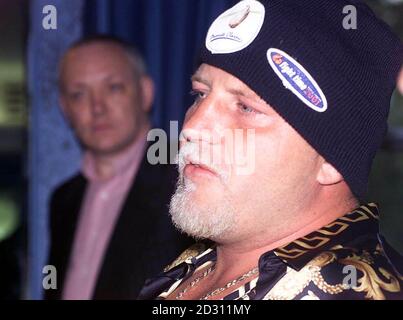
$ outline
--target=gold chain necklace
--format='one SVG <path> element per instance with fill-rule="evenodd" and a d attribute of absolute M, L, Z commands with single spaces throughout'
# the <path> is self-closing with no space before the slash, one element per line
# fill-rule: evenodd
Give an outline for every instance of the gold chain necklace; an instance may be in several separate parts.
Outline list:
<path fill-rule="evenodd" d="M 236 285 L 237 283 L 241 282 L 246 279 L 258 273 L 259 270 L 257 266 L 256 268 L 253 269 L 244 274 L 236 279 L 232 280 L 222 287 L 215 289 L 212 291 L 204 295 L 200 300 L 208 300 L 209 298 L 219 294 L 231 287 Z"/>
<path fill-rule="evenodd" d="M 197 284 L 203 279 L 207 277 L 213 270 L 214 272 L 214 266 L 216 265 L 212 265 L 205 271 L 204 271 L 202 275 L 197 277 L 193 280 L 191 281 L 189 285 L 188 285 L 182 290 L 177 294 L 176 299 L 180 299 L 185 295 L 188 290 L 192 288 Z"/>
<path fill-rule="evenodd" d="M 215 296 L 221 293 L 229 288 L 234 286 L 240 282 L 258 273 L 259 269 L 257 267 L 253 269 L 244 274 L 237 278 L 229 282 L 225 285 L 222 287 L 213 290 L 201 297 L 200 300 L 207 300 L 211 297 Z M 215 265 L 209 267 L 202 275 L 194 279 L 193 281 L 177 294 L 176 299 L 181 299 L 189 290 L 190 289 L 197 285 L 200 281 L 207 277 L 211 272 L 215 270 Z"/>

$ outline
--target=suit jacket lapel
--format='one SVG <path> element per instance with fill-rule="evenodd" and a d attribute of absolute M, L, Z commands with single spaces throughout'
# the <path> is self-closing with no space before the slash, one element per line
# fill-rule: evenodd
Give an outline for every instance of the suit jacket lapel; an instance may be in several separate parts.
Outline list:
<path fill-rule="evenodd" d="M 128 297 L 130 289 L 130 283 L 119 281 L 119 277 L 126 278 L 138 276 L 140 270 L 136 270 L 135 266 L 140 265 L 138 253 L 142 252 L 142 248 L 144 248 L 150 233 L 149 231 L 154 221 L 153 217 L 156 213 L 150 200 L 150 197 L 154 196 L 158 182 L 158 177 L 155 176 L 155 171 L 144 156 L 140 167 L 129 191 L 118 219 L 108 246 L 105 252 L 102 266 L 99 273 L 96 287 L 94 293 L 94 299 L 101 299 L 106 295 L 111 299 L 111 287 L 114 287 L 113 294 L 118 298 L 122 296 Z M 116 288 L 116 283 L 120 283 L 120 288 Z"/>

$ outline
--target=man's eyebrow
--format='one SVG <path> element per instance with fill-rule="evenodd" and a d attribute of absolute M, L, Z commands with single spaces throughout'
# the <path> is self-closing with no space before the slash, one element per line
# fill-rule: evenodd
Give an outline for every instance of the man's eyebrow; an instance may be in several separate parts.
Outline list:
<path fill-rule="evenodd" d="M 124 81 L 128 79 L 128 76 L 126 75 L 121 74 L 123 73 L 114 73 L 112 74 L 111 74 L 107 76 L 102 80 L 105 81 L 112 81 L 117 80 Z"/>
<path fill-rule="evenodd" d="M 258 102 L 262 99 L 258 99 L 260 98 L 254 94 L 250 93 L 246 93 L 244 90 L 240 89 L 228 89 L 227 91 L 232 94 L 235 95 L 244 97 L 249 99 L 254 100 L 257 102 Z"/>
<path fill-rule="evenodd" d="M 76 82 L 71 83 L 67 86 L 70 88 L 82 88 L 86 87 L 86 84 L 82 82 L 78 81 Z M 65 87 L 67 87 L 66 84 Z"/>
<path fill-rule="evenodd" d="M 210 87 L 211 85 L 211 83 L 205 79 L 200 76 L 196 74 L 192 76 L 191 79 L 192 82 L 199 82 L 204 84 Z"/>

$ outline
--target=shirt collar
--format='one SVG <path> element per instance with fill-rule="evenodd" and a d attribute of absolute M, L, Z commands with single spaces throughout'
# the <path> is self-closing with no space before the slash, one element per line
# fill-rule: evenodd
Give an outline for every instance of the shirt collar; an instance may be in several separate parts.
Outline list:
<path fill-rule="evenodd" d="M 148 124 L 139 134 L 137 138 L 129 147 L 116 157 L 112 159 L 112 171 L 111 178 L 115 177 L 118 175 L 125 174 L 133 163 L 133 159 L 135 159 L 138 157 L 142 157 L 144 148 L 146 144 L 146 137 L 149 130 Z M 92 154 L 88 150 L 84 154 L 82 162 L 82 172 L 85 177 L 90 181 L 101 181 L 97 174 L 95 170 L 95 160 Z"/>
<path fill-rule="evenodd" d="M 284 246 L 275 249 L 274 253 L 286 263 L 294 269 L 299 270 L 305 266 L 310 261 L 321 252 L 329 249 L 338 245 L 345 245 L 352 242 L 362 235 L 376 236 L 379 230 L 378 222 L 379 218 L 378 206 L 372 202 L 361 206 L 353 211 L 348 213 L 329 224 L 319 229 Z"/>
<path fill-rule="evenodd" d="M 259 281 L 257 286 L 261 286 L 264 281 L 264 275 L 267 274 L 266 269 L 276 269 L 278 278 L 284 271 L 285 264 L 298 271 L 319 254 L 324 251 L 340 245 L 346 246 L 365 237 L 376 238 L 378 233 L 378 221 L 379 217 L 378 206 L 373 203 L 361 206 L 353 211 L 348 213 L 329 224 L 317 230 L 286 245 L 267 252 L 260 257 L 259 262 Z M 166 268 L 157 278 L 147 281 L 140 295 L 141 299 L 148 297 L 154 297 L 161 292 L 161 288 L 168 288 L 172 285 L 172 281 L 181 281 L 193 274 L 196 269 L 208 261 L 215 261 L 217 257 L 215 245 L 209 242 L 207 243 L 198 243 L 187 250 L 171 265 Z"/>

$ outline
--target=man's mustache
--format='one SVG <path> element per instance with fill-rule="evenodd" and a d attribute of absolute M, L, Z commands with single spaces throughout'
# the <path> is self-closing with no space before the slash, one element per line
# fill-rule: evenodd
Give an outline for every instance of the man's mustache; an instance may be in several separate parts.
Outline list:
<path fill-rule="evenodd" d="M 180 149 L 178 155 L 178 169 L 181 177 L 183 177 L 183 171 L 186 165 L 190 164 L 194 165 L 199 166 L 204 169 L 211 171 L 212 173 L 216 175 L 222 180 L 226 181 L 228 178 L 228 174 L 221 169 L 223 168 L 220 167 L 211 160 L 201 155 L 200 152 L 199 144 L 190 142 L 186 142 Z"/>

